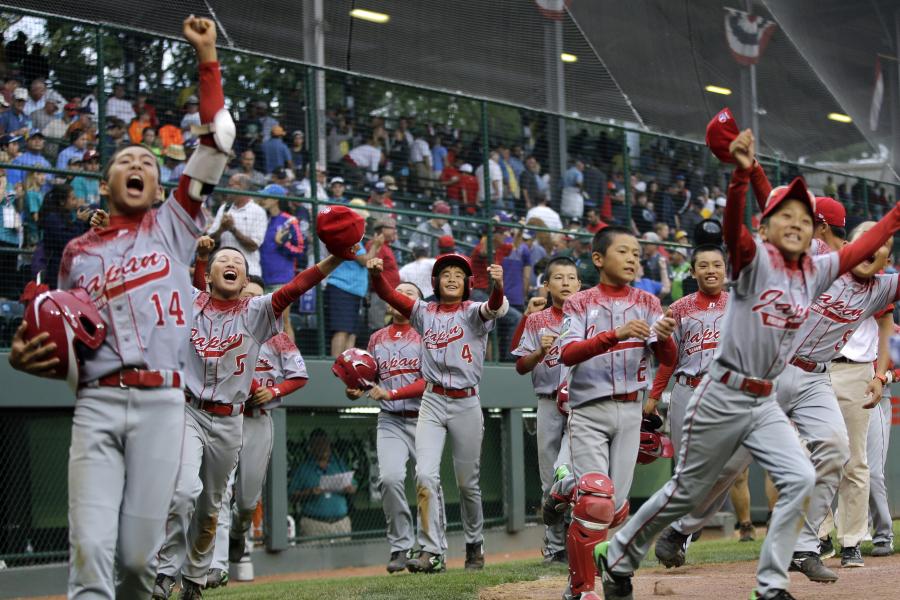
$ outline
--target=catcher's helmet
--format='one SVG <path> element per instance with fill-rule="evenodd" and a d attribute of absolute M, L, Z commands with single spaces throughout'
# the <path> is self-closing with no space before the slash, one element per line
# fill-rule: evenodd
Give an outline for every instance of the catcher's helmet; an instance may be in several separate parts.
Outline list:
<path fill-rule="evenodd" d="M 658 458 L 672 458 L 674 455 L 674 448 L 670 439 L 656 430 L 663 424 L 661 418 L 656 415 L 645 415 L 642 421 L 640 435 L 640 443 L 637 461 L 638 464 L 650 464 Z"/>
<path fill-rule="evenodd" d="M 78 367 L 85 351 L 99 349 L 108 331 L 97 308 L 86 291 L 80 288 L 69 290 L 56 290 L 44 292 L 35 297 L 26 310 L 24 319 L 27 324 L 25 334 L 26 340 L 44 332 L 50 333 L 46 343 L 56 343 L 55 357 L 60 361 L 53 370 L 52 378 L 65 379 L 73 388 L 78 382 Z"/>
<path fill-rule="evenodd" d="M 442 271 L 449 266 L 457 266 L 461 268 L 466 275 L 462 300 L 465 301 L 469 298 L 470 292 L 474 284 L 472 267 L 469 258 L 464 255 L 457 253 L 449 253 L 438 256 L 432 268 L 432 285 L 435 297 L 439 302 L 440 298 L 440 293 L 439 276 Z"/>
<path fill-rule="evenodd" d="M 341 353 L 336 359 L 332 367 L 332 371 L 348 388 L 368 390 L 374 387 L 378 370 L 377 362 L 372 355 L 365 351 L 357 348 L 351 348 Z"/>
<path fill-rule="evenodd" d="M 568 382 L 564 382 L 558 387 L 556 399 L 558 411 L 564 416 L 568 416 L 570 412 L 569 403 L 569 393 Z"/>
<path fill-rule="evenodd" d="M 697 224 L 694 229 L 693 238 L 695 246 L 708 245 L 723 246 L 723 232 L 721 223 L 715 219 L 705 219 Z"/>

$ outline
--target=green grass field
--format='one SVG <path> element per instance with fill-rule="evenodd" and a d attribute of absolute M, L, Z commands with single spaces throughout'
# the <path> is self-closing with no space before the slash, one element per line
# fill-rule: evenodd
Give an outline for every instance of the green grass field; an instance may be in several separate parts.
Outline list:
<path fill-rule="evenodd" d="M 487 566 L 482 572 L 470 573 L 457 568 L 438 575 L 420 575 L 404 574 L 333 579 L 324 579 L 229 587 L 219 590 L 207 590 L 203 597 L 240 600 L 274 600 L 303 599 L 328 600 L 332 598 L 345 600 L 476 600 L 480 589 L 506 583 L 535 580 L 548 576 L 563 576 L 566 572 L 564 567 L 545 568 L 535 559 Z M 735 539 L 701 540 L 691 546 L 688 556 L 688 564 L 719 563 L 756 560 L 762 540 L 742 544 Z M 642 565 L 648 567 L 657 566 L 656 561 L 647 559 Z M 895 525 L 895 534 L 900 539 L 900 520 Z M 869 553 L 872 544 L 863 544 L 863 553 Z"/>

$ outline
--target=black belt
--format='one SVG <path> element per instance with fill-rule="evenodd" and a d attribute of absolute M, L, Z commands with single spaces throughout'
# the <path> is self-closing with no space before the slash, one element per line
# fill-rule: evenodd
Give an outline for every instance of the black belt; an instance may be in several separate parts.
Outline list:
<path fill-rule="evenodd" d="M 836 358 L 832 359 L 833 364 L 834 363 L 860 364 L 869 364 L 868 361 L 861 362 L 852 360 L 842 355 Z"/>

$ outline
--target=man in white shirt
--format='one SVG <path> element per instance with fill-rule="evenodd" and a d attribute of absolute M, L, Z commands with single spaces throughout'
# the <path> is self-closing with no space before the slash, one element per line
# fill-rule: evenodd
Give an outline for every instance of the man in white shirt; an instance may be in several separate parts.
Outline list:
<path fill-rule="evenodd" d="M 47 98 L 53 98 L 56 106 L 56 115 L 61 115 L 61 109 L 66 103 L 65 99 L 55 91 L 47 89 L 45 81 L 41 78 L 35 78 L 31 83 L 29 90 L 29 96 L 23 111 L 29 115 L 44 108 Z"/>
<path fill-rule="evenodd" d="M 265 210 L 254 202 L 250 196 L 230 195 L 220 207 L 212 224 L 209 229 L 209 235 L 222 246 L 230 246 L 240 249 L 246 256 L 249 274 L 261 276 L 259 248 L 264 239 L 268 223 L 268 216 Z M 235 174 L 229 178 L 227 187 L 234 189 L 247 190 L 250 184 L 249 178 L 243 174 Z"/>
<path fill-rule="evenodd" d="M 526 222 L 533 218 L 538 218 L 542 220 L 548 228 L 556 230 L 562 230 L 562 224 L 561 219 L 558 213 L 547 205 L 548 198 L 546 194 L 540 193 L 535 198 L 537 205 L 530 209 L 526 216 Z"/>
<path fill-rule="evenodd" d="M 491 151 L 489 158 L 489 174 L 491 187 L 490 192 L 492 206 L 498 208 L 503 208 L 503 183 L 502 172 L 499 163 L 499 154 L 495 151 Z M 475 174 L 479 184 L 478 200 L 479 204 L 483 204 L 485 196 L 484 191 L 484 165 L 482 164 L 476 170 Z"/>
<path fill-rule="evenodd" d="M 115 83 L 113 90 L 113 95 L 107 100 L 106 111 L 106 117 L 114 116 L 125 122 L 126 127 L 136 116 L 131 102 L 125 98 L 125 85 L 122 83 Z"/>
<path fill-rule="evenodd" d="M 368 183 L 373 184 L 379 180 L 378 171 L 383 158 L 382 151 L 375 141 L 370 137 L 366 142 L 352 149 L 346 157 L 350 165 L 362 171 L 365 179 Z"/>
<path fill-rule="evenodd" d="M 433 296 L 433 292 L 431 276 L 432 269 L 436 259 L 428 256 L 428 248 L 422 247 L 417 247 L 412 250 L 414 260 L 399 269 L 399 273 L 401 282 L 407 282 L 415 284 L 422 292 L 423 298 L 427 300 Z"/>
<path fill-rule="evenodd" d="M 433 186 L 432 173 L 432 161 L 430 144 L 420 132 L 410 147 L 410 162 L 413 166 L 417 189 L 423 191 L 429 195 Z"/>

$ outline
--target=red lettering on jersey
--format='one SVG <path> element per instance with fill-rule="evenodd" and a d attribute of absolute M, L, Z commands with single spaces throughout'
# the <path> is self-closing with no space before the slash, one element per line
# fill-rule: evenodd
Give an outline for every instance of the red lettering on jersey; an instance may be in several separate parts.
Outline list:
<path fill-rule="evenodd" d="M 685 343 L 693 344 L 704 343 L 712 341 L 717 342 L 720 336 L 720 332 L 716 329 L 715 331 L 709 328 L 705 328 L 702 332 L 698 332 L 691 336 L 685 339 Z M 718 343 L 713 343 L 712 347 L 715 348 Z"/>
<path fill-rule="evenodd" d="M 780 290 L 767 290 L 759 295 L 759 303 L 752 307 L 752 312 L 761 312 L 763 325 L 780 329 L 798 329 L 804 321 L 809 309 L 801 305 L 778 301 L 785 293 Z"/>
<path fill-rule="evenodd" d="M 460 339 L 464 336 L 464 332 L 461 326 L 455 325 L 447 331 L 435 331 L 431 329 L 426 330 L 422 338 L 425 347 L 429 349 L 436 349 L 445 348 L 451 343 Z"/>
<path fill-rule="evenodd" d="M 257 364 L 255 368 L 255 372 L 265 372 L 274 370 L 273 365 L 266 359 L 262 357 L 258 357 Z"/>
<path fill-rule="evenodd" d="M 864 311 L 861 309 L 853 309 L 848 307 L 847 303 L 838 299 L 834 299 L 828 294 L 821 294 L 812 307 L 813 311 L 837 323 L 852 323 L 857 321 L 862 315 Z"/>
<path fill-rule="evenodd" d="M 560 350 L 559 346 L 555 344 L 548 350 L 543 361 L 544 364 L 549 368 L 553 368 L 560 364 L 559 362 L 560 356 Z"/>
<path fill-rule="evenodd" d="M 75 287 L 83 287 L 93 297 L 102 301 L 97 304 L 105 304 L 104 300 L 109 300 L 136 289 L 150 282 L 167 277 L 170 272 L 170 261 L 167 255 L 154 252 L 141 256 L 129 257 L 123 264 L 110 266 L 104 274 L 94 276 L 86 280 L 82 274 L 75 283 Z"/>
<path fill-rule="evenodd" d="M 420 361 L 418 357 L 411 358 L 391 356 L 388 360 L 379 360 L 379 375 L 382 380 L 391 377 L 407 374 L 419 373 L 420 369 Z"/>
<path fill-rule="evenodd" d="M 195 328 L 192 328 L 190 341 L 194 346 L 199 356 L 205 358 L 215 358 L 224 356 L 229 351 L 240 347 L 243 343 L 243 333 L 234 334 L 222 340 L 215 336 L 208 339 L 198 335 L 199 331 Z"/>

